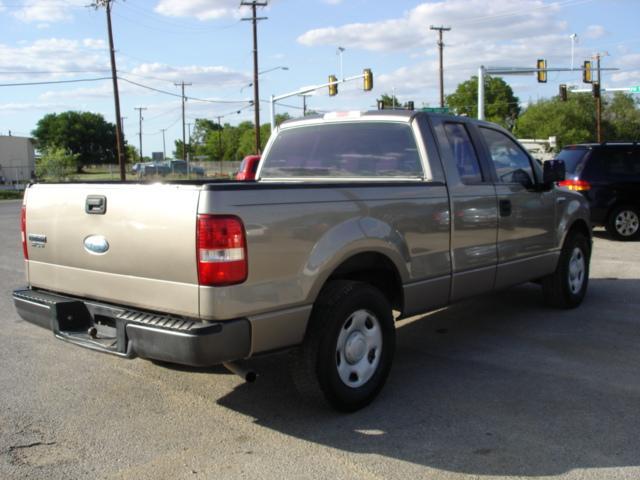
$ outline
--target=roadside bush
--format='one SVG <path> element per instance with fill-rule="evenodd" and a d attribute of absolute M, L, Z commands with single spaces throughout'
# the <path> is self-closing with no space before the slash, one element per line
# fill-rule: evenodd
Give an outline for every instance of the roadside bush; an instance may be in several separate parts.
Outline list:
<path fill-rule="evenodd" d="M 36 165 L 36 174 L 39 179 L 50 181 L 56 181 L 73 180 L 72 174 L 76 168 L 78 155 L 69 153 L 61 147 L 45 150 Z"/>

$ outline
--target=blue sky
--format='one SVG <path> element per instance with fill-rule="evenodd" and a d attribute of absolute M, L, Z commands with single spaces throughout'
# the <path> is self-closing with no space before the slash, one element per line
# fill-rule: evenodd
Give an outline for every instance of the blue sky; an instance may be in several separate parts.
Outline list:
<path fill-rule="evenodd" d="M 458 84 L 476 73 L 478 66 L 534 66 L 537 58 L 546 58 L 550 67 L 571 66 L 571 34 L 578 34 L 574 57 L 576 67 L 597 52 L 608 52 L 601 64 L 620 69 L 603 75 L 603 87 L 625 87 L 640 84 L 640 33 L 636 25 L 640 16 L 640 0 L 447 0 L 443 1 L 321 0 L 272 0 L 259 14 L 269 18 L 259 23 L 260 71 L 276 69 L 261 76 L 261 99 L 327 81 L 328 74 L 339 73 L 337 46 L 343 47 L 344 76 L 359 74 L 366 66 L 374 71 L 375 90 L 363 93 L 360 81 L 340 86 L 339 96 L 329 97 L 324 89 L 308 99 L 308 107 L 322 111 L 374 108 L 376 96 L 394 91 L 401 101 L 414 100 L 417 105 L 439 105 L 436 34 L 429 25 L 449 25 L 453 29 L 445 34 L 445 93 L 451 93 Z M 232 124 L 253 119 L 253 111 L 246 102 L 252 98 L 252 40 L 250 23 L 239 20 L 248 13 L 239 8 L 239 0 L 127 0 L 114 3 L 113 19 L 118 68 L 121 78 L 179 95 L 175 82 L 188 81 L 187 96 L 209 101 L 187 101 L 187 121 L 224 115 L 223 122 Z M 0 0 L 0 85 L 28 82 L 93 79 L 110 75 L 104 11 L 84 7 L 90 0 Z M 87 110 L 103 114 L 108 121 L 115 121 L 110 79 L 78 83 L 0 87 L 0 134 L 28 135 L 44 114 L 69 110 Z M 130 144 L 138 146 L 138 114 L 134 107 L 144 107 L 143 152 L 162 151 L 162 129 L 166 129 L 167 150 L 172 152 L 174 139 L 181 138 L 180 99 L 120 81 L 125 134 Z M 557 94 L 558 83 L 581 84 L 580 72 L 550 73 L 548 84 L 537 84 L 533 76 L 505 77 L 523 103 Z M 300 108 L 279 107 L 278 111 L 300 116 Z M 261 103 L 262 123 L 268 122 L 268 103 Z M 301 98 L 288 99 L 285 104 L 301 107 Z"/>

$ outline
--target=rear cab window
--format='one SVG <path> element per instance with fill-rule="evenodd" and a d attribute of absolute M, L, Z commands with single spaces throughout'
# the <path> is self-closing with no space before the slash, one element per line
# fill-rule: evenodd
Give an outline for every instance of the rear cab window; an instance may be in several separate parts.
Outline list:
<path fill-rule="evenodd" d="M 424 174 L 420 153 L 411 123 L 383 121 L 355 121 L 336 123 L 321 123 L 296 126 L 282 129 L 267 152 L 260 174 L 261 179 L 306 179 L 311 178 L 334 179 L 424 179 Z"/>

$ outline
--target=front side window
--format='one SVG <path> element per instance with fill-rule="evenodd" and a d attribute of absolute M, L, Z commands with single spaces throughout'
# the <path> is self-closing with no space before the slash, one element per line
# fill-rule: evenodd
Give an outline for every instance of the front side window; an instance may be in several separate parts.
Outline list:
<path fill-rule="evenodd" d="M 323 124 L 290 128 L 280 132 L 267 154 L 261 173 L 261 178 L 316 177 L 348 178 L 361 177 L 399 178 L 414 177 L 421 178 L 423 174 L 418 150 L 411 126 L 405 123 L 364 122 L 346 123 L 338 124 Z"/>
<path fill-rule="evenodd" d="M 444 126 L 461 182 L 465 184 L 474 184 L 481 183 L 483 180 L 478 158 L 466 127 L 461 123 L 445 123 Z"/>
<path fill-rule="evenodd" d="M 518 183 L 526 186 L 533 185 L 534 181 L 534 177 L 532 167 L 528 157 L 524 152 L 513 140 L 503 133 L 489 128 L 480 127 L 480 130 L 488 146 L 492 162 L 494 164 L 499 183 Z"/>

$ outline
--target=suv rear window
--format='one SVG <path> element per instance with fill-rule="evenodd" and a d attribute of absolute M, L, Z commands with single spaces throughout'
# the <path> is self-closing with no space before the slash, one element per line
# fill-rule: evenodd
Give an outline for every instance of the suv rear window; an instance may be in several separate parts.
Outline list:
<path fill-rule="evenodd" d="M 281 131 L 265 157 L 261 174 L 261 178 L 314 177 L 336 177 L 340 178 L 367 177 L 393 178 L 422 177 L 422 168 L 416 142 L 410 125 L 405 123 L 379 122 L 364 122 L 360 123 L 325 124 L 297 127 Z"/>
<path fill-rule="evenodd" d="M 558 154 L 557 159 L 563 160 L 565 164 L 566 173 L 573 175 L 579 175 L 583 167 L 582 162 L 586 155 L 590 150 L 586 149 L 574 149 L 564 149 Z"/>

